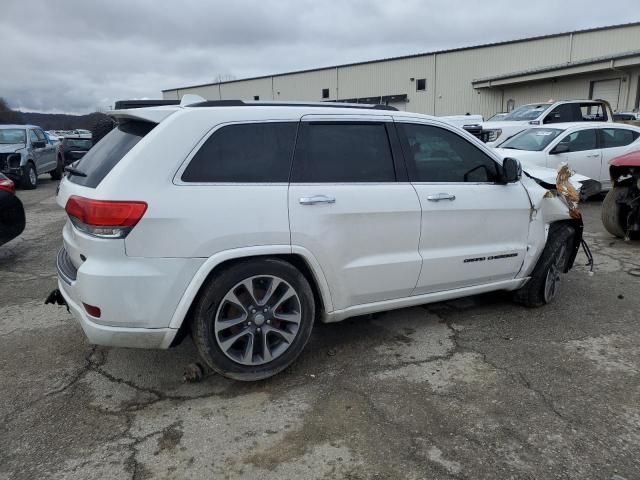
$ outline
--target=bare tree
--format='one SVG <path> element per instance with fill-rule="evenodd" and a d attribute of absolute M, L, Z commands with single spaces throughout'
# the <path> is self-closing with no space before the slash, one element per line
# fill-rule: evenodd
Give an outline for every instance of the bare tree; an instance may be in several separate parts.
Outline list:
<path fill-rule="evenodd" d="M 218 73 L 214 78 L 213 82 L 216 83 L 220 83 L 234 80 L 236 79 L 235 75 L 226 73 Z"/>

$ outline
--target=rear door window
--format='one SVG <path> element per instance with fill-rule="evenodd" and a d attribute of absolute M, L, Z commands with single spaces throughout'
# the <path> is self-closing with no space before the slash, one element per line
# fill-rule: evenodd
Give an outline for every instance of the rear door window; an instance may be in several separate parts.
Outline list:
<path fill-rule="evenodd" d="M 69 172 L 67 176 L 69 181 L 86 187 L 95 188 L 128 152 L 147 134 L 155 127 L 155 123 L 139 121 L 130 121 L 118 125 L 101 140 L 78 161 L 74 164 L 73 168 L 84 173 L 86 177 L 75 175 Z"/>
<path fill-rule="evenodd" d="M 363 122 L 304 122 L 296 150 L 295 161 L 292 182 L 303 183 L 362 183 L 395 182 L 396 178 L 394 164 L 385 123 Z"/>
<path fill-rule="evenodd" d="M 627 146 L 637 139 L 640 134 L 637 132 L 630 130 L 618 128 L 605 128 L 601 130 L 602 148 L 611 148 Z"/>
<path fill-rule="evenodd" d="M 268 122 L 227 125 L 215 131 L 205 142 L 193 158 L 181 176 L 182 182 L 197 183 L 284 183 L 288 182 L 298 122 Z"/>

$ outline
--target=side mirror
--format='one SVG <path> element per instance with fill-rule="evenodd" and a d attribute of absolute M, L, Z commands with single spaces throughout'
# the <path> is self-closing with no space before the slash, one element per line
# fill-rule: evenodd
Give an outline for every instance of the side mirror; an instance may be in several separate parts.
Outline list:
<path fill-rule="evenodd" d="M 44 141 L 32 141 L 32 144 L 33 148 L 43 148 L 46 146 L 46 142 Z"/>
<path fill-rule="evenodd" d="M 505 183 L 512 183 L 516 182 L 521 179 L 522 171 L 522 167 L 519 161 L 513 158 L 508 157 L 503 160 L 502 169 L 502 181 Z"/>
<path fill-rule="evenodd" d="M 570 149 L 569 145 L 560 143 L 549 153 L 554 154 L 566 153 L 570 151 Z"/>

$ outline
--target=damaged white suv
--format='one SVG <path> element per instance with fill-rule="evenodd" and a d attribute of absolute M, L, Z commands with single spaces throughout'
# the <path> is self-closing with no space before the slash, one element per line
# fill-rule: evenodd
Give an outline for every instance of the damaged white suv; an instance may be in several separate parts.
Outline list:
<path fill-rule="evenodd" d="M 56 199 L 70 217 L 63 231 L 63 247 L 57 256 L 59 300 L 66 303 L 93 344 L 128 347 L 169 348 L 190 332 L 204 361 L 215 371 L 238 380 L 258 380 L 275 374 L 294 362 L 309 339 L 314 321 L 335 322 L 349 317 L 497 290 L 514 291 L 516 300 L 531 307 L 546 304 L 555 298 L 561 274 L 571 268 L 583 234 L 580 217 L 555 187 L 522 175 L 518 161 L 502 158 L 471 135 L 436 118 L 374 106 L 256 103 L 236 101 L 190 103 L 186 98 L 178 105 L 112 111 L 119 125 L 67 171 Z"/>

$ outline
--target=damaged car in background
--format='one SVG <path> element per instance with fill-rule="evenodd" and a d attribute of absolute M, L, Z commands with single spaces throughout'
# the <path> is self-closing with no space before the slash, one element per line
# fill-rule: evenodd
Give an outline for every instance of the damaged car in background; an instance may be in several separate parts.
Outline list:
<path fill-rule="evenodd" d="M 562 275 L 571 269 L 582 242 L 583 224 L 577 206 L 579 185 L 565 166 L 559 172 L 541 167 L 524 176 L 518 159 L 503 158 L 472 135 L 437 118 L 375 105 L 212 101 L 186 94 L 179 105 L 122 109 L 110 113 L 119 124 L 74 165 L 61 182 L 57 200 L 69 217 L 62 234 L 64 244 L 57 257 L 58 285 L 47 301 L 67 305 L 92 343 L 120 347 L 169 348 L 190 334 L 204 362 L 217 373 L 239 380 L 260 380 L 276 374 L 293 363 L 308 342 L 315 321 L 336 322 L 355 316 L 501 290 L 513 292 L 514 300 L 528 307 L 541 307 L 557 298 Z"/>
<path fill-rule="evenodd" d="M 607 231 L 613 235 L 627 240 L 640 238 L 640 150 L 613 159 L 610 163 L 609 168 L 612 187 L 603 201 L 602 210 L 602 222 Z"/>

